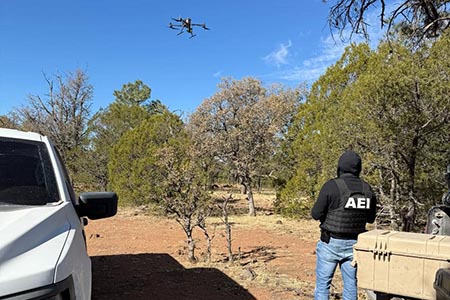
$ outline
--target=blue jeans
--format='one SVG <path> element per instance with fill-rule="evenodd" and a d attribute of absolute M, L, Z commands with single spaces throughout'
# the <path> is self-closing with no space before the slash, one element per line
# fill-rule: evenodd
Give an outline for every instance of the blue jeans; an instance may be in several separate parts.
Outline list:
<path fill-rule="evenodd" d="M 356 240 L 345 240 L 330 238 L 330 242 L 328 244 L 324 242 L 320 241 L 317 243 L 316 254 L 316 285 L 314 295 L 314 300 L 328 300 L 332 279 L 337 266 L 339 264 L 344 285 L 343 294 L 343 300 L 357 300 L 357 291 L 356 268 L 350 265 L 353 259 L 353 246 L 356 242 Z"/>

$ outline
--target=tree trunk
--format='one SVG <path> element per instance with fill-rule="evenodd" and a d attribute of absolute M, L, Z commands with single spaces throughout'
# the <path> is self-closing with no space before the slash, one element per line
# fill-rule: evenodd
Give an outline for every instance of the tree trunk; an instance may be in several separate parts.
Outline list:
<path fill-rule="evenodd" d="M 419 134 L 416 131 L 416 135 L 413 139 L 409 155 L 409 159 L 407 160 L 408 174 L 408 180 L 407 184 L 408 190 L 409 205 L 407 213 L 404 216 L 404 220 L 403 229 L 408 232 L 412 230 L 415 223 L 416 215 L 416 210 L 415 187 L 415 168 L 417 157 L 419 140 L 420 138 Z"/>
<path fill-rule="evenodd" d="M 254 201 L 252 189 L 250 184 L 247 189 L 247 195 L 249 207 L 249 215 L 252 216 L 256 216 Z"/>
<path fill-rule="evenodd" d="M 195 242 L 193 238 L 192 233 L 193 229 L 191 225 L 191 220 L 189 217 L 185 217 L 184 219 L 184 223 L 185 224 L 179 223 L 183 225 L 183 231 L 184 229 L 187 238 L 188 258 L 191 263 L 195 263 L 196 262 L 195 253 Z"/>
<path fill-rule="evenodd" d="M 227 210 L 228 201 L 232 199 L 230 194 L 230 196 L 226 198 L 224 198 L 224 203 L 220 206 L 222 210 L 223 222 L 225 224 L 226 238 L 228 254 L 228 258 L 229 264 L 233 262 L 232 244 L 231 231 L 231 224 L 229 223 L 228 216 L 228 208 Z"/>
<path fill-rule="evenodd" d="M 108 182 L 105 178 L 105 180 L 101 180 L 100 187 L 101 185 L 101 191 L 107 191 L 108 186 Z"/>
<path fill-rule="evenodd" d="M 211 261 L 211 257 L 212 251 L 211 252 L 212 246 L 212 241 L 215 235 L 215 229 L 214 227 L 214 232 L 212 236 L 210 236 L 208 231 L 204 223 L 198 225 L 201 230 L 203 231 L 205 238 L 207 246 L 205 258 L 205 262 L 209 262 Z"/>
<path fill-rule="evenodd" d="M 389 210 L 390 220 L 390 226 L 392 230 L 398 230 L 398 224 L 396 221 L 396 214 L 394 206 L 395 201 L 396 189 L 396 183 L 395 178 L 393 175 L 391 179 L 390 196 Z"/>
<path fill-rule="evenodd" d="M 205 238 L 207 242 L 206 259 L 207 262 L 211 262 L 211 258 L 212 250 L 211 252 L 212 246 L 212 239 L 209 235 L 207 231 L 205 231 L 204 234 L 205 234 Z"/>
<path fill-rule="evenodd" d="M 231 230 L 231 226 L 227 219 L 225 226 L 226 226 L 226 236 L 228 255 L 228 259 L 229 263 L 232 263 L 234 259 L 233 260 L 232 243 Z"/>
<path fill-rule="evenodd" d="M 241 192 L 242 194 L 246 194 L 248 193 L 248 189 L 246 185 L 247 184 L 242 183 L 241 186 L 242 184 L 241 188 Z"/>
<path fill-rule="evenodd" d="M 187 237 L 188 254 L 188 258 L 191 263 L 195 263 L 196 262 L 195 253 L 195 243 L 192 236 L 192 230 L 188 231 L 186 231 Z"/>

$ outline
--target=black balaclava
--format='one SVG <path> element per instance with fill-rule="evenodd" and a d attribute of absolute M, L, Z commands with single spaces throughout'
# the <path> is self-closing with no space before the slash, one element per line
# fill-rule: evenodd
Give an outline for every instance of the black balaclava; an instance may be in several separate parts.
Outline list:
<path fill-rule="evenodd" d="M 348 173 L 352 174 L 358 177 L 361 171 L 361 167 L 362 163 L 361 158 L 357 153 L 352 150 L 347 150 L 349 151 L 344 152 L 339 159 L 338 164 L 337 173 L 338 177 L 344 173 Z"/>

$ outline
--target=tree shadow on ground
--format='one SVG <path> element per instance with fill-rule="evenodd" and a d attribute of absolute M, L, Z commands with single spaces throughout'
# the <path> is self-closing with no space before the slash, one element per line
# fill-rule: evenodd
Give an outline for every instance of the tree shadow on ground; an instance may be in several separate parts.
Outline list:
<path fill-rule="evenodd" d="M 249 214 L 249 210 L 247 206 L 241 207 L 231 204 L 228 208 L 228 215 L 231 216 L 245 216 Z M 256 206 L 255 209 L 257 215 L 273 215 L 274 213 L 273 209 L 272 208 L 268 208 L 260 207 Z M 220 208 L 216 206 L 215 208 L 214 206 L 210 216 L 215 217 L 221 217 L 223 216 L 223 212 Z"/>
<path fill-rule="evenodd" d="M 219 270 L 212 268 L 198 268 L 186 269 L 171 256 L 167 254 L 129 254 L 106 256 L 97 256 L 91 257 L 93 275 L 92 300 L 129 299 L 191 300 L 227 300 L 231 299 L 240 300 L 251 300 L 256 298 L 240 285 Z"/>
<path fill-rule="evenodd" d="M 275 247 L 265 246 L 258 246 L 260 247 L 255 247 L 251 250 L 243 252 L 240 255 L 240 259 L 245 260 L 250 260 L 250 262 L 255 259 L 262 262 L 267 263 L 277 258 L 276 248 Z"/>
<path fill-rule="evenodd" d="M 242 266 L 246 266 L 247 265 L 256 263 L 261 262 L 265 264 L 277 258 L 281 257 L 276 252 L 277 248 L 268 246 L 257 246 L 259 247 L 254 247 L 250 250 L 241 252 L 240 249 L 233 256 L 234 260 Z M 228 257 L 226 253 L 219 253 L 222 257 L 214 262 L 220 263 L 224 263 L 228 262 Z"/>

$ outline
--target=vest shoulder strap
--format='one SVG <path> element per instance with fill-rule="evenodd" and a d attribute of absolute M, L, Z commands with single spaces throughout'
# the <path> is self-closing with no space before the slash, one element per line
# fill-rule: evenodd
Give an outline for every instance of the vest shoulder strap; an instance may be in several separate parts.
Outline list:
<path fill-rule="evenodd" d="M 335 183 L 336 183 L 338 188 L 340 192 L 341 197 L 342 196 L 350 192 L 350 191 L 347 185 L 343 179 L 341 178 L 338 178 L 334 179 Z"/>
<path fill-rule="evenodd" d="M 334 180 L 337 185 L 340 192 L 341 197 L 347 194 L 348 195 L 353 192 L 355 192 L 356 191 L 351 191 L 348 187 L 343 178 L 336 178 Z M 369 189 L 369 184 L 365 182 L 365 181 L 361 179 L 362 187 L 362 194 L 366 195 L 366 197 L 369 193 L 370 187 Z"/>

